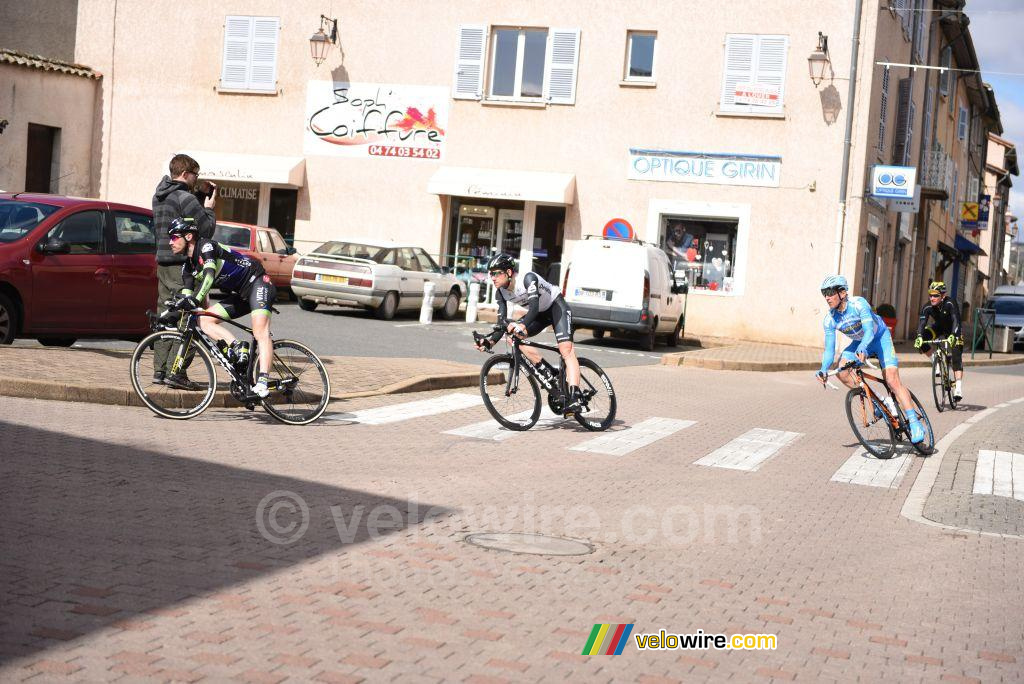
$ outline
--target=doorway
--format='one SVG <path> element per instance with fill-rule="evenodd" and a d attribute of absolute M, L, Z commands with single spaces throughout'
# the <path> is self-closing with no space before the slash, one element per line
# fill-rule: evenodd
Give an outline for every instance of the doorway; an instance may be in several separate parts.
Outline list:
<path fill-rule="evenodd" d="M 533 242 L 533 271 L 549 282 L 558 283 L 560 274 L 564 227 L 566 210 L 565 206 L 551 206 L 537 205 Z"/>
<path fill-rule="evenodd" d="M 27 155 L 25 178 L 25 192 L 50 193 L 53 181 L 55 156 L 59 155 L 59 128 L 29 123 L 28 128 Z"/>
<path fill-rule="evenodd" d="M 278 230 L 285 239 L 289 247 L 293 245 L 298 191 L 294 189 L 282 188 L 271 188 L 269 202 L 268 225 Z"/>

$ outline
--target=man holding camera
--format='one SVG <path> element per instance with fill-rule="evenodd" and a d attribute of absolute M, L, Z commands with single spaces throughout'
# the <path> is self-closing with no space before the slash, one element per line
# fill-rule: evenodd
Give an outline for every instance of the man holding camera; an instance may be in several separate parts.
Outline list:
<path fill-rule="evenodd" d="M 192 219 L 201 237 L 211 239 L 216 225 L 214 211 L 216 195 L 216 186 L 208 181 L 198 182 L 200 168 L 197 161 L 185 154 L 177 154 L 170 161 L 169 174 L 163 177 L 156 188 L 152 201 L 157 250 L 158 299 L 157 310 L 161 309 L 164 301 L 177 295 L 184 287 L 182 272 L 185 257 L 172 251 L 167 235 L 172 221 L 177 218 Z M 153 382 L 174 388 L 194 391 L 201 388 L 186 377 L 184 368 L 179 374 L 172 374 L 170 367 L 173 362 L 169 343 L 157 345 L 155 353 Z"/>

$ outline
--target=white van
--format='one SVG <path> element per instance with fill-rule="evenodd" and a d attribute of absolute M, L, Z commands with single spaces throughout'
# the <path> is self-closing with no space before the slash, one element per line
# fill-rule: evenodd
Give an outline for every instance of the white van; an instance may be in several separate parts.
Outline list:
<path fill-rule="evenodd" d="M 669 347 L 678 345 L 685 326 L 685 298 L 687 283 L 675 283 L 667 254 L 657 246 L 637 240 L 622 240 L 588 235 L 585 240 L 574 243 L 563 277 L 564 296 L 571 309 L 573 328 L 592 328 L 597 339 L 603 337 L 606 331 L 639 333 L 645 350 L 653 350 L 657 335 L 666 336 Z"/>

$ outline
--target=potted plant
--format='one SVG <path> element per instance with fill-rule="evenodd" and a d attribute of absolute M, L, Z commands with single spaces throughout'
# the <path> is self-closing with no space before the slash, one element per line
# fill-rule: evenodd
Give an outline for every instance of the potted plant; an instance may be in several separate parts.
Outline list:
<path fill-rule="evenodd" d="M 895 329 L 898 322 L 896 309 L 890 304 L 885 303 L 877 306 L 875 311 L 882 319 L 889 330 L 891 335 L 895 338 Z"/>

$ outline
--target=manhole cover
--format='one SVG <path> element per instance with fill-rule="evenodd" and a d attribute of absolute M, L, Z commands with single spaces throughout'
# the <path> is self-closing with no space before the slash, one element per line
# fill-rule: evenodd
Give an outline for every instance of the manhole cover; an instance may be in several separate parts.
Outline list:
<path fill-rule="evenodd" d="M 465 539 L 468 543 L 485 548 L 523 554 L 566 556 L 587 554 L 592 553 L 594 549 L 590 544 L 570 539 L 534 534 L 512 533 L 477 533 L 468 535 Z"/>

